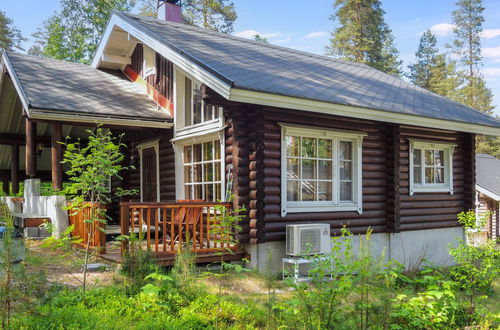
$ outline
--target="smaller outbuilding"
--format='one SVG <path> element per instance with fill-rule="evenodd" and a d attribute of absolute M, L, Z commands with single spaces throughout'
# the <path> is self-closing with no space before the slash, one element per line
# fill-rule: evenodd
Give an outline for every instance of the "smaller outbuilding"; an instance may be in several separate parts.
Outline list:
<path fill-rule="evenodd" d="M 500 160 L 490 155 L 484 154 L 477 154 L 476 157 L 476 211 L 480 216 L 489 211 L 490 215 L 486 227 L 488 238 L 493 239 L 498 239 L 500 235 L 499 229 L 500 225 L 500 214 L 499 210 L 500 198 Z"/>

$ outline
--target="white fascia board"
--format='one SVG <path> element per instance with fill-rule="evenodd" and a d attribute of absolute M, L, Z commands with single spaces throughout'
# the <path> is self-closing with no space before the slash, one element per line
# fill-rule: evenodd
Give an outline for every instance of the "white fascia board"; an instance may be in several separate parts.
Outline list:
<path fill-rule="evenodd" d="M 487 196 L 496 201 L 500 201 L 500 195 L 498 195 L 476 184 L 476 190 L 481 193 Z"/>
<path fill-rule="evenodd" d="M 103 37 L 94 57 L 92 64 L 93 68 L 98 68 L 101 62 L 106 46 L 107 42 L 113 31 L 115 25 L 126 31 L 141 42 L 154 50 L 172 62 L 183 71 L 187 72 L 195 78 L 209 87 L 227 99 L 229 98 L 231 86 L 227 83 L 218 78 L 200 66 L 196 64 L 169 47 L 163 44 L 159 39 L 155 37 L 154 33 L 147 33 L 142 31 L 124 20 L 118 14 L 113 13 Z"/>
<path fill-rule="evenodd" d="M 63 121 L 74 122 L 89 123 L 113 125 L 154 128 L 164 128 L 168 129 L 173 127 L 173 123 L 162 121 L 150 121 L 138 119 L 132 119 L 118 118 L 94 116 L 90 115 L 89 116 L 78 114 L 74 114 L 46 112 L 45 110 L 31 109 L 31 118 L 41 120 Z"/>
<path fill-rule="evenodd" d="M 267 93 L 232 88 L 229 100 L 239 102 L 299 110 L 355 118 L 408 125 L 449 130 L 472 133 L 488 135 L 500 136 L 500 128 L 464 123 L 450 121 L 396 113 L 359 107 L 335 104 L 326 102 L 309 100 L 293 97 L 278 95 Z"/>
<path fill-rule="evenodd" d="M 24 110 L 28 117 L 30 116 L 29 109 L 29 101 L 27 96 L 20 83 L 16 73 L 8 57 L 5 52 L 2 52 L 2 62 L 5 66 L 10 75 L 12 81 L 20 99 L 23 105 Z M 2 74 L 5 74 L 4 73 L 2 69 Z"/>

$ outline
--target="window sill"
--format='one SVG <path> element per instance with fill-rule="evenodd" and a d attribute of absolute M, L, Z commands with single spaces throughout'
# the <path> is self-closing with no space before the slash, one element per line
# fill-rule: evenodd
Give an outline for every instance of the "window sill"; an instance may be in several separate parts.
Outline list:
<path fill-rule="evenodd" d="M 282 217 L 286 216 L 289 213 L 306 213 L 329 212 L 339 212 L 354 211 L 362 214 L 362 207 L 355 204 L 344 204 L 346 205 L 330 206 L 320 206 L 298 207 L 287 207 L 282 210 Z"/>
<path fill-rule="evenodd" d="M 218 119 L 214 119 L 214 120 L 203 122 L 199 124 L 189 126 L 181 128 L 177 130 L 176 131 L 176 136 L 180 136 L 187 135 L 197 132 L 208 130 L 215 128 L 222 127 L 222 122 Z"/>
<path fill-rule="evenodd" d="M 413 186 L 415 187 L 410 187 L 410 195 L 414 195 L 414 193 L 418 193 L 441 192 L 451 193 L 449 194 L 453 195 L 453 189 L 452 189 L 448 186 Z"/>

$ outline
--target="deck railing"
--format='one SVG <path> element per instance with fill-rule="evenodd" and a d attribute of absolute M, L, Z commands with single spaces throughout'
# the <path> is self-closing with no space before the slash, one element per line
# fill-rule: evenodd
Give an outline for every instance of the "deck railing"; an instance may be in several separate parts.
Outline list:
<path fill-rule="evenodd" d="M 225 239 L 221 239 L 213 229 L 219 223 L 221 216 L 221 209 L 230 210 L 231 203 L 200 202 L 188 201 L 187 202 L 157 203 L 136 203 L 130 202 L 120 203 L 120 218 L 121 234 L 128 237 L 132 231 L 136 236 L 144 242 L 146 248 L 150 250 L 158 257 L 175 254 L 181 246 L 187 244 L 196 254 L 206 254 L 229 249 L 235 250 L 238 248 L 234 244 L 224 243 Z M 128 248 L 128 241 L 124 240 L 122 244 L 122 256 Z"/>

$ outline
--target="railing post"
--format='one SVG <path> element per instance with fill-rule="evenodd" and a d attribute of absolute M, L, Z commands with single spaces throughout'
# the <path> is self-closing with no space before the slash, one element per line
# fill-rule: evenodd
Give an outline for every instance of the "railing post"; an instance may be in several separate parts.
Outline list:
<path fill-rule="evenodd" d="M 130 223 L 130 213 L 129 206 L 127 205 L 120 205 L 120 221 L 121 235 L 124 236 L 129 236 L 130 232 L 129 233 Z M 121 245 L 121 255 L 123 256 L 128 250 L 128 240 L 124 239 L 126 240 L 122 240 Z"/>

